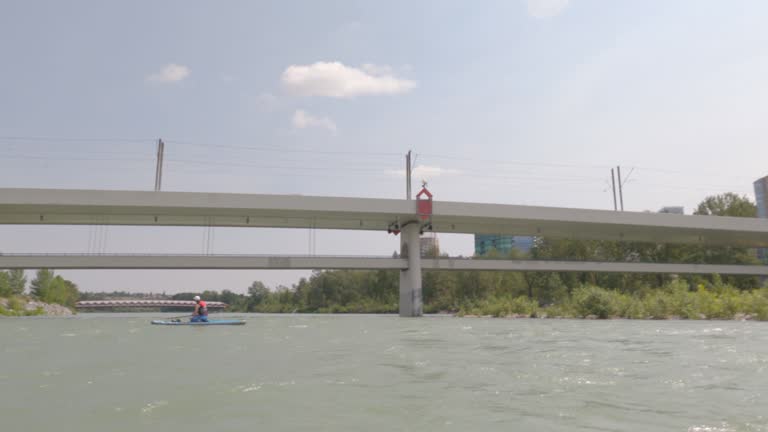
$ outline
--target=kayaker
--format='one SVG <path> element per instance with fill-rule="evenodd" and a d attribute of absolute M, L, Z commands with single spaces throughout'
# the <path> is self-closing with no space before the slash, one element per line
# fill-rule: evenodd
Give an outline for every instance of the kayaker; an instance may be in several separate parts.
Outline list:
<path fill-rule="evenodd" d="M 192 322 L 208 322 L 208 312 L 207 305 L 205 301 L 201 300 L 200 296 L 195 295 L 193 299 L 196 303 L 193 315 L 190 320 Z"/>

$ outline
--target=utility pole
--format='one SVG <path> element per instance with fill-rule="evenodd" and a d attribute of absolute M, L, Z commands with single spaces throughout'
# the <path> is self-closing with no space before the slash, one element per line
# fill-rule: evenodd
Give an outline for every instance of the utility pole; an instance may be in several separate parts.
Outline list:
<path fill-rule="evenodd" d="M 155 182 L 155 191 L 161 191 L 162 177 L 163 164 L 164 150 L 164 143 L 161 138 L 158 140 L 157 155 L 156 175 Z"/>
<path fill-rule="evenodd" d="M 613 168 L 611 169 L 612 185 L 613 199 L 614 207 L 614 211 L 617 211 L 617 203 L 616 190 L 615 177 L 614 170 Z"/>
<path fill-rule="evenodd" d="M 623 195 L 622 184 L 623 182 L 620 169 L 620 166 L 617 166 L 617 171 L 619 187 L 620 206 L 622 213 L 624 210 Z"/>
<path fill-rule="evenodd" d="M 411 164 L 411 153 L 413 153 L 409 150 L 406 156 L 406 180 L 407 184 L 406 186 L 407 200 L 411 200 L 412 199 L 411 190 L 411 171 L 412 173 Z"/>

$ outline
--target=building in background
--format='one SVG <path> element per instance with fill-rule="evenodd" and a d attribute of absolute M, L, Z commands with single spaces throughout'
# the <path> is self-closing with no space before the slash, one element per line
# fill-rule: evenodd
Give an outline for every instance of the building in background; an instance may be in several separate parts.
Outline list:
<path fill-rule="evenodd" d="M 475 234 L 475 255 L 484 255 L 492 250 L 496 250 L 501 255 L 509 255 L 512 250 L 516 250 L 522 253 L 529 253 L 534 243 L 534 236 L 521 236 L 501 235 Z"/>
<path fill-rule="evenodd" d="M 676 214 L 684 214 L 684 207 L 680 206 L 666 206 L 661 208 L 658 212 L 659 213 Z"/>
<path fill-rule="evenodd" d="M 423 257 L 437 257 L 440 255 L 439 240 L 435 232 L 430 232 L 420 238 L 420 255 Z"/>
<path fill-rule="evenodd" d="M 768 218 L 768 175 L 753 182 L 757 209 L 757 216 L 760 218 Z M 757 257 L 763 264 L 768 264 L 768 248 L 758 248 L 756 252 L 757 253 Z"/>
<path fill-rule="evenodd" d="M 757 209 L 757 214 L 759 218 L 768 218 L 768 176 L 755 180 L 754 185 L 754 189 L 756 201 Z"/>

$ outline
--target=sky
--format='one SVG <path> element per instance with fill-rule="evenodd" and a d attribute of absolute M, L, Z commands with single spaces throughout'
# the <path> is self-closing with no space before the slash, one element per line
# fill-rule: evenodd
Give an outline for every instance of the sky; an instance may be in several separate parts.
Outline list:
<path fill-rule="evenodd" d="M 404 156 L 410 149 L 415 155 L 414 190 L 425 180 L 437 200 L 499 203 L 613 210 L 611 168 L 621 166 L 626 211 L 656 211 L 664 206 L 683 206 L 688 214 L 707 196 L 731 191 L 754 199 L 752 181 L 768 174 L 768 85 L 768 3 L 762 1 L 666 0 L 622 1 L 585 0 L 389 1 L 75 1 L 5 0 L 0 7 L 0 187 L 153 190 L 157 139 L 165 141 L 163 190 L 395 198 L 405 197 Z M 117 227 L 4 227 L 0 227 L 0 251 L 7 253 L 211 253 L 389 255 L 398 248 L 398 239 L 385 233 L 291 230 Z M 271 286 L 290 285 L 309 272 L 289 271 L 59 271 L 85 291 L 177 292 L 210 289 L 244 292 L 254 279 Z M 465 235 L 440 235 L 441 248 L 452 255 L 472 255 L 473 238 Z"/>

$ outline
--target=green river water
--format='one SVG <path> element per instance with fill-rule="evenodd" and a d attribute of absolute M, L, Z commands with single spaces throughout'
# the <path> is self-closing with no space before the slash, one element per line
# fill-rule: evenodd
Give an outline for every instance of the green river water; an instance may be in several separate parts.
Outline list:
<path fill-rule="evenodd" d="M 227 315 L 247 318 L 246 326 L 221 327 L 153 326 L 148 322 L 164 314 L 83 314 L 70 318 L 0 318 L 0 430 L 5 431 L 396 431 L 768 431 L 768 323 L 720 321 L 608 321 L 431 317 L 404 319 L 387 315 Z"/>

